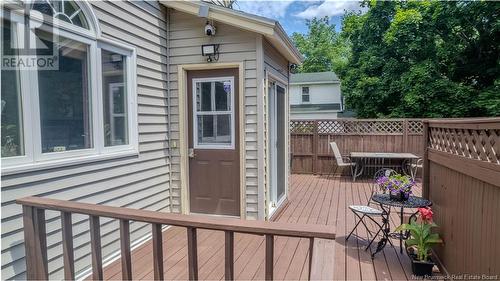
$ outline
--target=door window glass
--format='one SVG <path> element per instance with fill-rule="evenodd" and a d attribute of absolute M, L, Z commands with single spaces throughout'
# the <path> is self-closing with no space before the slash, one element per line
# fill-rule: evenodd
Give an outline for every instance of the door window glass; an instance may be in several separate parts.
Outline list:
<path fill-rule="evenodd" d="M 195 143 L 195 147 L 220 148 L 226 148 L 234 146 L 233 136 L 234 116 L 232 101 L 233 79 L 208 79 L 204 81 L 196 81 L 194 84 L 194 101 L 196 104 L 194 131 Z"/>

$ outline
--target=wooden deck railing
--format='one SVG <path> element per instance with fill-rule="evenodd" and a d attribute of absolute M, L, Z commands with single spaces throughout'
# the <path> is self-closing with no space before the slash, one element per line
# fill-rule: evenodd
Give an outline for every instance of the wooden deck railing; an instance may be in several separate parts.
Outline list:
<path fill-rule="evenodd" d="M 167 225 L 183 227 L 187 229 L 189 280 L 198 280 L 197 229 L 205 229 L 221 231 L 225 231 L 225 280 L 234 280 L 234 232 L 265 236 L 265 274 L 266 280 L 273 280 L 274 236 L 283 236 L 309 239 L 309 278 L 311 274 L 314 238 L 335 239 L 334 230 L 330 227 L 319 225 L 304 225 L 280 223 L 276 222 L 250 221 L 235 219 L 210 218 L 203 216 L 194 216 L 91 204 L 35 197 L 27 197 L 15 201 L 23 206 L 23 215 L 26 256 L 27 280 L 48 280 L 47 247 L 45 221 L 45 210 L 61 211 L 64 270 L 64 279 L 71 280 L 75 278 L 72 226 L 72 213 L 89 215 L 91 243 L 92 267 L 92 280 L 103 280 L 103 270 L 100 237 L 100 217 L 106 217 L 120 220 L 120 227 L 122 279 L 127 280 L 132 280 L 132 269 L 130 241 L 129 221 L 150 223 L 152 227 L 154 280 L 164 280 L 162 241 L 162 225 Z"/>

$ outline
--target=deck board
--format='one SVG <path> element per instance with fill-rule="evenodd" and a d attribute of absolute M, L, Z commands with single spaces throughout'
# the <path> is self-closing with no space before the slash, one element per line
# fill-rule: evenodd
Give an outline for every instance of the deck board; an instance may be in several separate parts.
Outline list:
<path fill-rule="evenodd" d="M 347 242 L 345 238 L 355 224 L 354 216 L 347 206 L 354 204 L 366 204 L 370 194 L 370 182 L 366 180 L 352 182 L 350 178 L 330 178 L 308 175 L 292 175 L 290 191 L 287 203 L 274 219 L 276 221 L 292 223 L 330 225 L 335 228 L 337 235 L 335 241 L 323 241 L 317 244 L 329 249 L 330 255 L 325 254 L 322 264 L 322 271 L 314 276 L 319 279 L 328 280 L 407 280 L 411 278 L 410 262 L 406 254 L 400 254 L 398 241 L 393 241 L 395 248 L 388 246 L 372 260 L 369 251 L 364 250 L 368 242 L 368 234 L 361 226 Z M 282 237 L 275 237 L 274 276 L 276 280 L 307 280 L 309 272 L 309 241 L 305 239 Z M 235 233 L 235 263 L 234 272 L 236 280 L 264 280 L 264 266 L 265 244 L 262 236 Z M 210 230 L 198 230 L 198 254 L 199 278 L 205 280 L 224 280 L 224 233 Z M 164 231 L 163 245 L 165 278 L 171 280 L 188 280 L 187 261 L 187 246 L 186 229 L 178 227 L 172 227 Z M 134 279 L 153 280 L 152 243 L 148 241 L 132 251 L 132 269 Z M 117 260 L 104 268 L 104 276 L 106 280 L 121 279 L 121 262 Z M 390 219 L 393 226 L 400 223 L 398 215 L 393 211 Z M 421 194 L 421 188 L 417 186 L 415 194 Z M 409 209 L 405 214 L 405 220 L 411 214 Z M 375 242 L 372 249 L 376 247 Z"/>

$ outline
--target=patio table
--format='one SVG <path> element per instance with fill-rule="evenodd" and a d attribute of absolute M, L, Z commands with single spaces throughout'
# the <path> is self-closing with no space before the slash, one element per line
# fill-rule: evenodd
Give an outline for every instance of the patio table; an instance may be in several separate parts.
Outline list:
<path fill-rule="evenodd" d="M 400 208 L 400 223 L 403 224 L 403 212 L 405 208 L 419 208 L 431 206 L 433 204 L 430 200 L 420 197 L 414 196 L 410 196 L 408 200 L 404 201 L 399 201 L 391 199 L 389 194 L 375 194 L 372 198 L 373 202 L 379 203 L 382 210 L 382 223 L 383 221 L 382 231 L 383 237 L 378 243 L 376 251 L 372 254 L 372 258 L 386 246 L 387 242 L 392 243 L 389 238 L 399 239 L 400 243 L 400 251 L 402 254 L 403 248 L 403 239 L 407 239 L 410 233 L 406 232 L 404 235 L 403 232 L 395 233 L 390 232 L 390 226 L 389 219 L 391 208 L 392 207 Z M 414 217 L 415 217 L 418 212 L 415 212 L 410 216 L 409 221 Z"/>
<path fill-rule="evenodd" d="M 350 159 L 356 163 L 354 172 L 353 177 L 353 181 L 355 181 L 357 177 L 361 175 L 366 167 L 387 168 L 401 168 L 402 171 L 406 173 L 405 167 L 408 164 L 412 164 L 413 161 L 418 161 L 419 157 L 411 153 L 403 153 L 369 152 L 350 152 Z M 393 160 L 397 159 L 402 160 L 402 164 L 398 165 L 390 164 L 386 163 L 386 160 Z M 366 164 L 366 160 L 370 159 L 380 159 L 379 163 L 370 164 Z"/>

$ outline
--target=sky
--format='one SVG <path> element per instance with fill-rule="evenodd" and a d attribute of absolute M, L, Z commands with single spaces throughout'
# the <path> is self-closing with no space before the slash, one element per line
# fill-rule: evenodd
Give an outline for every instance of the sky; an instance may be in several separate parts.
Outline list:
<path fill-rule="evenodd" d="M 279 21 L 289 35 L 294 32 L 307 33 L 306 20 L 316 17 L 323 17 L 328 16 L 331 23 L 335 24 L 337 30 L 341 30 L 341 18 L 346 10 L 350 11 L 354 10 L 357 11 L 361 10 L 359 1 L 327 0 L 237 0 L 234 8 L 239 10 L 273 19 Z"/>

